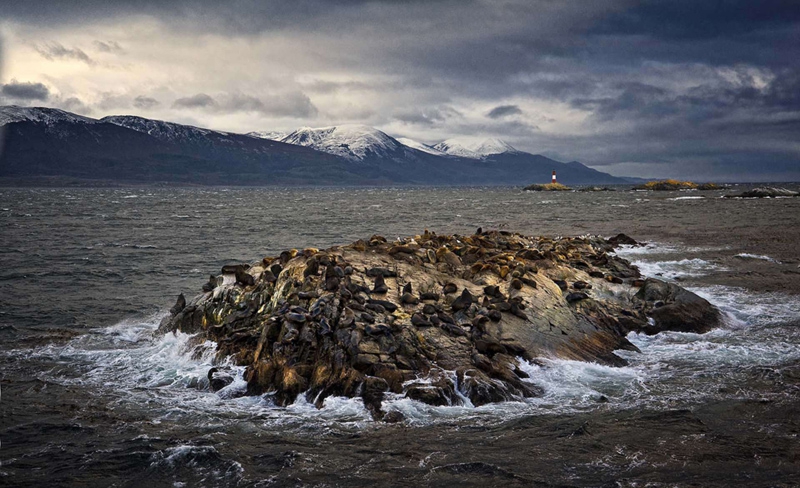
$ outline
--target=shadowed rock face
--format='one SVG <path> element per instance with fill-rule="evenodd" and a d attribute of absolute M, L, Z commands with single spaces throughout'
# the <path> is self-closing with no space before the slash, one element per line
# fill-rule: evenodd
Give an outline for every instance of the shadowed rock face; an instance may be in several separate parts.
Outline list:
<path fill-rule="evenodd" d="M 270 393 L 278 405 L 290 404 L 301 394 L 320 407 L 328 395 L 360 396 L 376 418 L 384 418 L 380 403 L 388 391 L 434 405 L 460 404 L 467 399 L 474 405 L 535 396 L 541 392 L 520 368 L 520 358 L 552 357 L 621 365 L 626 362 L 613 352 L 617 349 L 637 350 L 624 337 L 630 331 L 653 333 L 663 330 L 705 331 L 719 324 L 719 312 L 703 299 L 675 285 L 640 278 L 638 268 L 610 253 L 614 246 L 600 237 L 561 238 L 554 239 L 493 231 L 464 236 L 426 233 L 391 243 L 380 236 L 321 251 L 316 249 L 292 250 L 249 266 L 236 267 L 236 280 L 216 280 L 222 285 L 204 284 L 204 292 L 166 318 L 158 331 L 165 333 L 178 330 L 218 342 L 218 357 L 231 356 L 247 369 L 248 394 Z"/>

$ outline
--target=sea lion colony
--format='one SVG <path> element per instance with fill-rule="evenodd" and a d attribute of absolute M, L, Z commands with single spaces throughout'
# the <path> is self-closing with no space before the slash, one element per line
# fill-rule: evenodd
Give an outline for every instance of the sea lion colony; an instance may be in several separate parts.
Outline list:
<path fill-rule="evenodd" d="M 374 417 L 396 420 L 394 414 L 387 417 L 380 406 L 385 394 L 403 395 L 433 405 L 460 404 L 468 400 L 474 405 L 540 395 L 534 380 L 521 371 L 519 358 L 555 357 L 621 365 L 626 362 L 612 351 L 619 349 L 637 350 L 625 337 L 630 330 L 651 333 L 667 330 L 704 332 L 718 325 L 721 314 L 705 300 L 675 285 L 651 279 L 644 280 L 635 266 L 611 253 L 615 245 L 636 243 L 624 234 L 608 240 L 598 237 L 547 238 L 478 229 L 474 236 L 438 235 L 426 230 L 423 234 L 391 242 L 380 236 L 324 250 L 312 249 L 286 251 L 252 265 L 225 266 L 222 278 L 211 276 L 200 295 L 186 303 L 182 296 L 158 329 L 161 334 L 177 330 L 197 334 L 197 341 L 214 340 L 218 345 L 218 358 L 232 357 L 237 364 L 246 365 L 247 394 L 269 394 L 277 405 L 288 405 L 301 394 L 320 408 L 328 395 L 361 396 Z"/>

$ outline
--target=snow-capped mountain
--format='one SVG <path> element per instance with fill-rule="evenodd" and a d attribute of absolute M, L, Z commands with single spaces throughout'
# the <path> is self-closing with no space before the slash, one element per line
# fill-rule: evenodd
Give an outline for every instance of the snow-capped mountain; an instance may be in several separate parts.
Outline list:
<path fill-rule="evenodd" d="M 39 107 L 22 107 L 11 105 L 13 106 L 0 106 L 0 126 L 16 122 L 22 122 L 26 121 L 33 122 L 42 123 L 48 126 L 58 122 L 64 122 L 88 124 L 96 123 L 97 121 L 93 119 L 64 111 L 59 109 Z"/>
<path fill-rule="evenodd" d="M 407 147 L 433 155 L 442 156 L 446 154 L 438 150 L 433 147 L 428 145 L 409 138 L 401 137 L 396 139 L 400 143 Z"/>
<path fill-rule="evenodd" d="M 490 138 L 478 141 L 469 139 L 453 138 L 444 141 L 432 146 L 437 150 L 448 155 L 473 159 L 481 159 L 491 155 L 520 152 L 506 142 L 496 138 Z"/>
<path fill-rule="evenodd" d="M 245 135 L 261 139 L 265 139 L 269 140 L 280 141 L 286 137 L 288 133 L 280 131 L 253 131 L 247 133 Z"/>
<path fill-rule="evenodd" d="M 513 184 L 549 181 L 552 170 L 557 170 L 560 181 L 570 184 L 611 184 L 625 181 L 573 162 L 566 164 L 541 156 L 519 151 L 496 138 L 482 141 L 447 140 L 433 148 L 412 139 L 396 139 L 375 128 L 359 125 L 344 125 L 317 129 L 301 128 L 278 141 L 272 138 L 226 132 L 133 116 L 110 116 L 98 120 L 51 108 L 0 107 L 0 122 L 4 135 L 3 150 L 0 154 L 0 178 L 72 178 L 82 181 L 164 182 L 247 185 L 263 184 L 362 185 L 407 184 L 461 185 Z"/>
<path fill-rule="evenodd" d="M 374 128 L 362 125 L 342 125 L 320 128 L 304 127 L 296 130 L 281 140 L 281 142 L 305 146 L 324 152 L 342 157 L 350 160 L 361 161 L 368 157 L 394 157 L 396 152 L 405 148 L 397 140 Z"/>

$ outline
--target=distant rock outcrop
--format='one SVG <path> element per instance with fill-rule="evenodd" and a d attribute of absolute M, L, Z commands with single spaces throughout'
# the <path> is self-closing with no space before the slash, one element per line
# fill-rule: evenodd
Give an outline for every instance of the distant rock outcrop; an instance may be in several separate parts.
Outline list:
<path fill-rule="evenodd" d="M 693 189 L 698 189 L 699 185 L 696 183 L 689 181 L 681 181 L 673 179 L 666 179 L 668 180 L 650 181 L 634 188 L 636 190 L 667 191 L 671 191 Z"/>
<path fill-rule="evenodd" d="M 532 184 L 524 188 L 525 191 L 572 191 L 572 188 L 559 183 L 548 183 L 546 184 Z"/>
<path fill-rule="evenodd" d="M 800 193 L 783 188 L 771 187 L 760 187 L 749 190 L 737 194 L 725 195 L 726 198 L 764 198 L 787 197 L 797 197 Z"/>
<path fill-rule="evenodd" d="M 631 331 L 654 333 L 662 330 L 705 331 L 719 324 L 719 312 L 704 300 L 677 286 L 654 280 L 643 281 L 637 268 L 613 254 L 613 245 L 601 237 L 561 238 L 528 237 L 508 232 L 481 232 L 471 235 L 438 235 L 430 232 L 393 242 L 379 236 L 324 250 L 310 249 L 287 251 L 252 265 L 228 266 L 221 283 L 177 308 L 160 324 L 159 333 L 181 332 L 197 334 L 198 341 L 217 341 L 219 358 L 231 357 L 246 368 L 247 394 L 269 394 L 276 405 L 290 405 L 300 394 L 320 407 L 328 396 L 361 397 L 375 418 L 384 418 L 382 400 L 387 391 L 433 405 L 482 404 L 540 395 L 536 378 L 528 378 L 520 361 L 541 357 L 562 358 L 622 366 L 626 362 L 613 352 L 618 349 L 637 350 L 625 337 Z M 635 242 L 626 236 L 618 236 L 611 242 Z"/>

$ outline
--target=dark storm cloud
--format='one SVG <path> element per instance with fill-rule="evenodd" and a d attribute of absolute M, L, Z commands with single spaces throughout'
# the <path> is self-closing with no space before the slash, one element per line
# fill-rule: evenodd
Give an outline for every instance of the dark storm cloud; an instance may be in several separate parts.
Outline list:
<path fill-rule="evenodd" d="M 46 59 L 53 61 L 57 59 L 72 59 L 84 62 L 89 65 L 94 65 L 95 61 L 91 58 L 82 50 L 78 48 L 69 48 L 65 47 L 59 43 L 55 42 L 36 47 L 36 49 L 39 54 Z"/>
<path fill-rule="evenodd" d="M 169 26 L 169 32 L 187 36 L 212 34 L 231 39 L 266 36 L 296 47 L 303 64 L 287 77 L 295 76 L 299 88 L 314 96 L 335 95 L 354 102 L 351 115 L 368 112 L 356 102 L 363 93 L 390 99 L 377 117 L 423 128 L 447 128 L 454 135 L 482 135 L 485 130 L 506 130 L 533 151 L 548 151 L 597 165 L 632 162 L 659 170 L 664 167 L 721 169 L 726 164 L 740 173 L 750 162 L 752 172 L 787 174 L 787 165 L 800 165 L 800 151 L 796 143 L 800 114 L 800 9 L 796 0 L 612 0 L 600 2 L 506 1 L 413 1 L 301 0 L 290 4 L 276 1 L 147 0 L 54 2 L 33 0 L 4 4 L 3 19 L 35 25 L 83 27 L 89 20 L 118 19 L 126 15 L 149 16 Z M 321 112 L 306 94 L 290 87 L 268 87 L 265 92 L 291 90 L 276 96 L 254 95 L 251 87 L 185 87 L 193 95 L 177 99 L 172 107 L 203 114 L 254 113 L 280 117 L 312 117 Z M 49 43 L 38 50 L 46 59 L 76 59 L 92 65 L 94 60 L 78 48 Z M 547 133 L 547 124 L 568 119 L 571 114 L 558 113 L 558 107 L 580 113 L 574 126 L 558 126 L 563 133 Z M 122 53 L 122 47 L 102 37 L 90 53 Z M 556 105 L 547 118 L 537 119 L 539 109 L 524 102 L 532 100 Z M 319 73 L 346 74 L 333 82 Z M 465 121 L 471 111 L 478 120 Z"/>
<path fill-rule="evenodd" d="M 142 109 L 148 109 L 153 108 L 160 105 L 160 102 L 154 98 L 145 96 L 138 96 L 134 98 L 133 103 L 134 107 Z"/>
<path fill-rule="evenodd" d="M 487 117 L 494 119 L 497 119 L 513 115 L 520 115 L 524 112 L 516 105 L 502 105 L 494 108 L 487 113 Z"/>
<path fill-rule="evenodd" d="M 0 94 L 10 99 L 26 100 L 27 101 L 35 100 L 44 101 L 49 98 L 50 92 L 48 88 L 43 83 L 23 82 L 19 82 L 13 80 L 9 83 L 5 84 L 0 87 Z"/>

